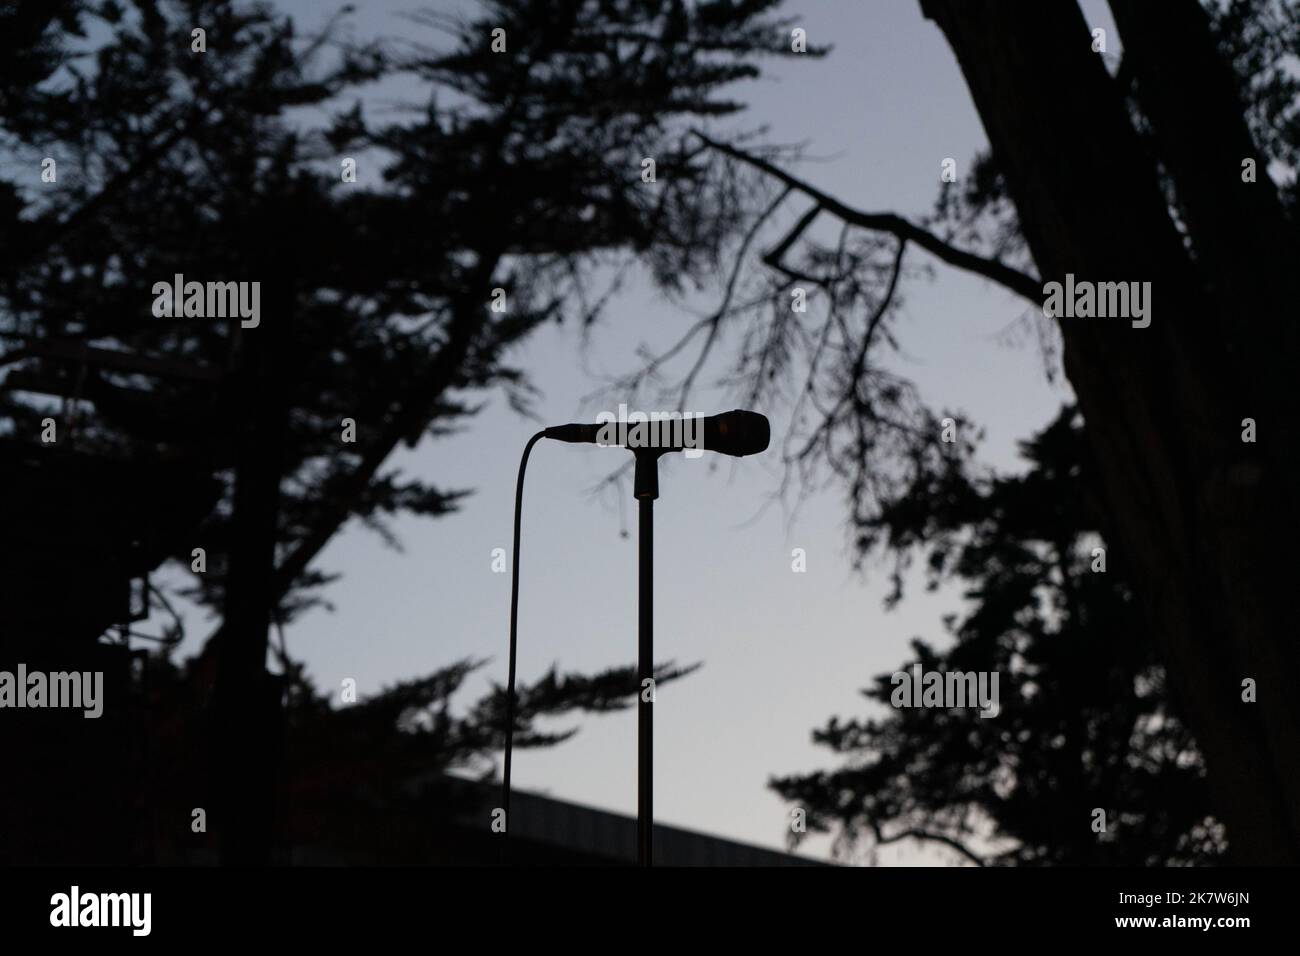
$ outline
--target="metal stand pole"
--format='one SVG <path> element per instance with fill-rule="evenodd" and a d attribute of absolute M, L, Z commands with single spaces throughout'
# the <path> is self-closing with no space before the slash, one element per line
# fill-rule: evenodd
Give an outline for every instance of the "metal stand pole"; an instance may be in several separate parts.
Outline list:
<path fill-rule="evenodd" d="M 653 504 L 658 495 L 657 470 L 659 451 L 645 450 L 636 452 L 634 484 L 634 495 L 639 501 L 639 590 L 638 667 L 638 864 L 644 867 L 652 867 L 653 799 L 653 728 L 652 701 L 647 699 L 645 682 L 653 677 Z"/>

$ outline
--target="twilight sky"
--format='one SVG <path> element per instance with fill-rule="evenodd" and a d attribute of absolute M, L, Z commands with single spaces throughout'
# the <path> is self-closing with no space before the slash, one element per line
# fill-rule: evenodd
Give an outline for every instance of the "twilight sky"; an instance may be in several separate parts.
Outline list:
<path fill-rule="evenodd" d="M 960 594 L 912 591 L 897 611 L 884 612 L 885 568 L 877 563 L 858 576 L 850 567 L 845 501 L 838 486 L 817 493 L 795 514 L 764 505 L 778 487 L 776 454 L 739 461 L 712 456 L 664 465 L 656 513 L 656 658 L 704 664 L 696 674 L 660 688 L 655 707 L 655 817 L 664 822 L 781 849 L 788 826 L 788 808 L 765 787 L 769 776 L 832 766 L 832 756 L 812 746 L 810 732 L 833 714 L 861 715 L 867 705 L 858 692 L 874 674 L 897 668 L 913 635 L 939 636 L 941 615 L 961 609 Z M 465 704 L 506 675 L 510 575 L 491 571 L 491 550 L 510 547 L 514 480 L 522 445 L 539 426 L 514 414 L 495 394 L 463 434 L 422 445 L 390 462 L 443 487 L 474 490 L 457 514 L 433 521 L 407 518 L 397 524 L 405 553 L 392 552 L 373 534 L 351 524 L 325 549 L 316 566 L 343 576 L 324 593 L 336 610 L 310 612 L 286 630 L 289 649 L 323 690 L 354 677 L 362 695 L 467 656 L 492 660 L 462 693 Z M 920 218 L 934 204 L 943 157 L 957 158 L 959 174 L 986 139 L 954 59 L 937 27 L 922 18 L 917 0 L 792 0 L 786 6 L 813 43 L 835 45 L 827 59 L 771 62 L 766 78 L 735 89 L 751 109 L 732 125 L 768 125 L 773 142 L 808 142 L 810 158 L 797 172 L 850 205 Z M 636 661 L 636 515 L 630 493 L 622 503 L 628 538 L 610 499 L 593 496 L 591 487 L 625 458 L 621 451 L 543 442 L 533 451 L 525 495 L 520 610 L 520 680 L 534 679 L 555 661 L 564 671 L 592 671 Z M 897 365 L 916 380 L 930 405 L 961 410 L 986 429 L 984 462 L 1016 469 L 1015 443 L 1049 420 L 1069 394 L 1062 385 L 1049 386 L 1034 344 L 1008 345 L 1004 333 L 1027 309 L 1011 294 L 931 260 L 935 277 L 907 283 L 899 333 L 904 352 Z M 662 300 L 646 282 L 633 282 L 611 305 L 585 352 L 577 329 L 547 326 L 512 356 L 542 392 L 535 411 L 546 424 L 591 419 L 600 408 L 582 404 L 604 376 L 631 370 L 639 343 L 660 349 L 680 336 L 694 316 Z M 635 710 L 559 722 L 582 730 L 561 747 L 516 754 L 515 785 L 584 804 L 635 815 Z M 361 0 L 352 19 L 356 35 L 411 35 L 412 27 L 398 15 L 422 5 L 416 0 Z M 948 851 L 897 845 L 880 853 L 881 864 L 953 863 Z M 321 24 L 335 7 L 313 0 L 280 0 L 305 31 Z M 711 413 L 736 406 L 724 393 L 698 390 L 691 410 Z M 1089 23 L 1117 38 L 1103 2 L 1083 3 Z M 791 572 L 791 549 L 807 551 L 807 573 Z M 778 446 L 787 409 L 769 409 Z M 209 628 L 192 618 L 187 653 Z M 425 7 L 466 9 L 471 0 L 440 0 Z M 825 855 L 828 840 L 805 843 L 805 853 Z M 914 267 L 929 258 L 912 246 L 907 259 Z"/>

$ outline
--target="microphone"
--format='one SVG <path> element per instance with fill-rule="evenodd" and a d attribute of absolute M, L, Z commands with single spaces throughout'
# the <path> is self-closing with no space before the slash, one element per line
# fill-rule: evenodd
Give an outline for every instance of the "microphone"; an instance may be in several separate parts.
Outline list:
<path fill-rule="evenodd" d="M 752 411 L 739 409 L 707 417 L 675 413 L 641 421 L 627 421 L 626 406 L 621 404 L 618 417 L 594 424 L 567 424 L 545 428 L 544 437 L 572 443 L 593 443 L 605 446 L 625 447 L 634 451 L 644 447 L 665 452 L 672 451 L 691 451 L 701 449 L 738 457 L 760 453 L 768 447 L 771 427 L 766 416 Z"/>

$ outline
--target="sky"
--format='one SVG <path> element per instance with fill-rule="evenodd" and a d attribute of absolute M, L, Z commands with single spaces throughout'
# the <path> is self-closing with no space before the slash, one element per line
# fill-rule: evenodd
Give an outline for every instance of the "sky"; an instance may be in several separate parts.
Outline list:
<path fill-rule="evenodd" d="M 893 612 L 881 606 L 888 586 L 884 564 L 853 571 L 843 491 L 835 485 L 814 494 L 797 512 L 767 506 L 781 477 L 772 454 L 736 461 L 708 455 L 663 466 L 655 518 L 655 658 L 703 665 L 694 675 L 659 687 L 655 705 L 655 808 L 657 821 L 775 848 L 784 848 L 791 809 L 766 787 L 770 777 L 835 766 L 833 755 L 812 745 L 811 733 L 832 715 L 864 716 L 869 705 L 859 694 L 875 674 L 897 670 L 913 636 L 941 638 L 941 617 L 963 606 L 952 587 L 929 595 L 915 588 Z M 483 395 L 487 405 L 463 433 L 404 450 L 389 463 L 445 488 L 474 490 L 456 514 L 434 520 L 399 519 L 400 554 L 354 523 L 333 539 L 315 566 L 343 576 L 323 593 L 334 609 L 310 611 L 285 629 L 289 649 L 323 690 L 354 678 L 362 695 L 467 657 L 489 661 L 461 692 L 464 705 L 506 676 L 510 574 L 492 572 L 492 549 L 510 549 L 514 483 L 522 445 L 540 425 L 508 409 L 500 395 Z M 765 78 L 734 90 L 750 106 L 740 125 L 767 125 L 771 141 L 806 142 L 812 158 L 796 170 L 822 189 L 858 208 L 922 217 L 933 207 L 943 158 L 954 157 L 960 171 L 986 139 L 954 58 L 938 28 L 921 17 L 918 0 L 793 0 L 785 6 L 813 44 L 832 43 L 830 56 L 772 62 Z M 551 666 L 584 673 L 636 662 L 636 514 L 629 494 L 618 507 L 590 489 L 625 459 L 621 450 L 542 442 L 532 453 L 524 502 L 519 635 L 519 680 L 535 679 Z M 1020 469 L 1015 444 L 1049 421 L 1070 397 L 1066 385 L 1048 383 L 1036 345 L 1009 342 L 1007 332 L 1027 312 L 1023 301 L 983 280 L 957 272 L 913 248 L 909 262 L 934 266 L 934 277 L 910 281 L 898 325 L 902 351 L 895 367 L 913 377 L 930 405 L 962 411 L 987 431 L 981 460 L 1001 469 Z M 695 317 L 659 296 L 647 282 L 633 282 L 611 304 L 587 345 L 575 327 L 545 326 L 511 356 L 540 391 L 533 410 L 544 424 L 591 420 L 600 408 L 584 402 L 607 375 L 631 371 L 639 344 L 662 348 L 678 338 Z M 571 717 L 554 723 L 581 731 L 559 747 L 515 752 L 514 785 L 574 802 L 636 815 L 636 716 L 631 709 L 612 715 Z M 409 34 L 410 0 L 360 0 L 350 21 L 357 36 Z M 881 865 L 955 863 L 950 851 L 899 844 L 879 853 Z M 315 0 L 280 0 L 306 31 L 323 23 L 332 9 Z M 700 390 L 691 410 L 712 413 L 736 406 L 726 392 Z M 1088 22 L 1116 36 L 1103 3 L 1083 3 Z M 816 837 L 800 852 L 825 857 L 830 841 Z M 807 552 L 807 572 L 792 572 L 793 548 Z M 786 422 L 778 407 L 772 411 L 775 448 Z M 194 620 L 186 651 L 210 629 Z M 464 10 L 468 3 L 447 0 L 423 7 Z"/>

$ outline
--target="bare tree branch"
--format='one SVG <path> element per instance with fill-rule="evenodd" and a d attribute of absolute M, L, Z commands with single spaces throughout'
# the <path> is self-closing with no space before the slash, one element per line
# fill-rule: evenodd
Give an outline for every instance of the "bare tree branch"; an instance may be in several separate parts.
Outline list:
<path fill-rule="evenodd" d="M 982 867 L 988 866 L 984 860 L 956 839 L 943 834 L 936 833 L 917 828 L 910 828 L 888 837 L 884 836 L 879 825 L 871 820 L 870 824 L 878 844 L 885 845 L 908 839 L 915 839 L 939 843 L 957 851 L 977 866 Z"/>
<path fill-rule="evenodd" d="M 818 203 L 818 207 L 836 215 L 845 221 L 866 229 L 889 232 L 904 240 L 910 240 L 949 264 L 983 276 L 1037 304 L 1042 300 L 1042 280 L 997 261 L 956 248 L 925 229 L 894 213 L 871 213 L 852 208 L 764 159 L 732 145 L 715 141 L 696 129 L 695 135 L 710 147 L 767 174 Z"/>

